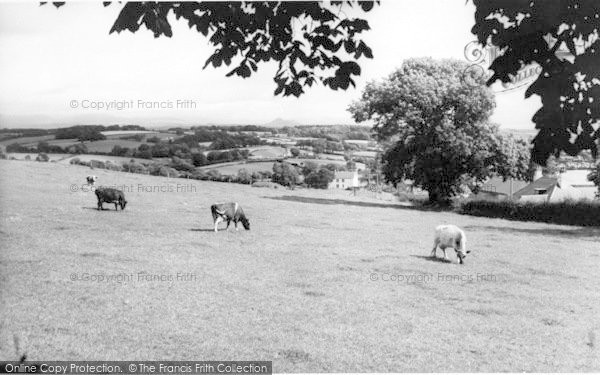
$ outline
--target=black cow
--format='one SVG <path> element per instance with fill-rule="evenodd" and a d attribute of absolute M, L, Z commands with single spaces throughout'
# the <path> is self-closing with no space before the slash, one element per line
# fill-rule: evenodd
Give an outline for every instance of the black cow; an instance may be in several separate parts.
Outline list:
<path fill-rule="evenodd" d="M 123 211 L 127 203 L 125 199 L 124 193 L 120 190 L 112 188 L 99 187 L 94 191 L 98 199 L 98 210 L 103 210 L 103 203 L 115 203 L 115 210 L 119 210 L 118 209 L 117 203 Z"/>
<path fill-rule="evenodd" d="M 211 207 L 211 211 L 214 223 L 214 231 L 217 232 L 219 222 L 224 221 L 228 222 L 227 223 L 226 231 L 227 230 L 232 219 L 235 225 L 235 229 L 238 230 L 237 225 L 240 221 L 246 230 L 250 230 L 250 223 L 244 213 L 242 209 L 237 202 L 214 204 Z"/>

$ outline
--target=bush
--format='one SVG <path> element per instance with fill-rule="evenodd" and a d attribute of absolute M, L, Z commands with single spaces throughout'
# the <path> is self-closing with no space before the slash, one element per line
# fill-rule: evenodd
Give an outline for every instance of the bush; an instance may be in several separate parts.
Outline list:
<path fill-rule="evenodd" d="M 172 168 L 164 166 L 163 166 L 156 170 L 155 171 L 156 175 L 173 178 L 175 178 L 179 177 L 179 172 L 176 170 Z"/>
<path fill-rule="evenodd" d="M 276 189 L 281 185 L 272 182 L 266 181 L 259 181 L 252 183 L 251 187 L 261 187 L 272 188 Z"/>
<path fill-rule="evenodd" d="M 72 164 L 80 164 L 80 162 L 81 162 L 79 158 L 75 158 L 71 159 L 69 163 Z"/>
<path fill-rule="evenodd" d="M 209 170 L 207 173 L 208 178 L 211 180 L 216 181 L 220 181 L 222 176 L 221 177 L 221 173 L 217 170 Z"/>
<path fill-rule="evenodd" d="M 44 153 L 37 154 L 36 161 L 43 162 L 48 162 L 49 160 L 49 159 L 48 155 Z"/>
<path fill-rule="evenodd" d="M 194 171 L 195 167 L 190 163 L 185 160 L 175 156 L 173 156 L 169 165 L 170 167 L 175 169 L 179 171 L 191 172 Z"/>
<path fill-rule="evenodd" d="M 208 179 L 208 175 L 202 170 L 198 169 L 196 170 L 194 170 L 191 175 L 191 178 L 199 180 L 204 180 Z"/>
<path fill-rule="evenodd" d="M 131 161 L 127 163 L 123 163 L 122 170 L 127 172 L 134 173 L 143 174 L 147 174 L 148 172 L 148 168 L 146 168 L 143 164 L 135 162 L 136 161 L 132 160 Z M 159 172 L 156 173 L 159 174 Z"/>
<path fill-rule="evenodd" d="M 238 169 L 237 180 L 236 182 L 243 184 L 251 184 L 253 181 L 252 173 L 251 175 L 246 169 L 240 169 L 239 171 Z"/>
<path fill-rule="evenodd" d="M 122 167 L 110 161 L 106 161 L 105 164 L 105 169 L 115 171 L 121 171 L 122 169 Z"/>
<path fill-rule="evenodd" d="M 524 221 L 534 221 L 567 225 L 588 226 L 600 226 L 600 202 L 582 201 L 568 201 L 553 203 L 535 203 L 529 202 L 523 203 L 508 201 L 502 201 L 498 202 L 490 201 L 470 201 L 461 204 L 458 212 L 470 215 Z"/>
<path fill-rule="evenodd" d="M 106 167 L 104 162 L 97 160 L 90 160 L 90 163 L 89 163 L 92 168 L 96 168 L 105 169 Z"/>

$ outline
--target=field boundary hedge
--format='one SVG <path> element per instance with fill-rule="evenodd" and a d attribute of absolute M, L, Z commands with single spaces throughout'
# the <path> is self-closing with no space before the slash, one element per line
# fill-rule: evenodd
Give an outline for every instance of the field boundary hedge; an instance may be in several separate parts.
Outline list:
<path fill-rule="evenodd" d="M 532 221 L 567 225 L 584 226 L 600 226 L 600 202 L 596 201 L 567 201 L 552 203 L 538 203 L 528 202 L 522 203 L 510 201 L 471 201 L 462 203 L 457 211 L 462 214 L 492 218 L 499 218 L 518 221 Z"/>

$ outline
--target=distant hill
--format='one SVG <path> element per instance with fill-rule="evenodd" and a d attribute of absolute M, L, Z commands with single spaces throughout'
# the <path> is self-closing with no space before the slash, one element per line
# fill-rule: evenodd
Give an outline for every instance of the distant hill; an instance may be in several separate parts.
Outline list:
<path fill-rule="evenodd" d="M 300 125 L 300 123 L 292 120 L 287 120 L 279 118 L 275 119 L 262 125 L 262 126 L 271 127 L 284 127 L 288 126 L 291 127 Z"/>
<path fill-rule="evenodd" d="M 511 134 L 517 137 L 527 140 L 531 138 L 535 137 L 538 131 L 535 129 L 500 129 L 500 132 L 506 134 Z"/>

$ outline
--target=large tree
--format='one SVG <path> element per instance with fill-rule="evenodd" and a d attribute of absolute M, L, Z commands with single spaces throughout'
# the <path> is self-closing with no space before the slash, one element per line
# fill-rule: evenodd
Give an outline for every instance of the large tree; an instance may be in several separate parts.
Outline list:
<path fill-rule="evenodd" d="M 543 165 L 551 154 L 558 157 L 561 150 L 572 156 L 588 148 L 596 158 L 600 133 L 598 122 L 600 114 L 600 41 L 598 33 L 600 29 L 600 0 L 503 0 L 499 1 L 473 0 L 476 7 L 475 24 L 472 30 L 482 45 L 491 44 L 498 47 L 503 53 L 491 63 L 490 68 L 494 73 L 487 83 L 491 84 L 497 80 L 508 82 L 524 66 L 534 63 L 541 67 L 541 72 L 525 93 L 525 98 L 535 94 L 541 98 L 542 106 L 532 119 L 539 131 L 534 140 L 533 161 Z"/>
<path fill-rule="evenodd" d="M 361 100 L 352 104 L 349 109 L 357 122 L 371 121 L 376 139 L 389 146 L 382 157 L 384 177 L 394 185 L 407 179 L 413 180 L 416 185 L 428 191 L 431 203 L 448 203 L 450 198 L 460 192 L 462 184 L 474 182 L 478 185 L 494 174 L 506 177 L 522 177 L 526 175 L 529 164 L 527 158 L 528 150 L 526 144 L 507 137 L 500 136 L 497 126 L 489 123 L 488 119 L 495 105 L 493 93 L 484 83 L 482 78 L 474 77 L 468 82 L 462 78 L 467 64 L 456 60 L 433 60 L 428 58 L 406 60 L 401 67 L 384 80 L 368 84 L 363 93 Z M 477 86 L 471 84 L 479 80 Z"/>

